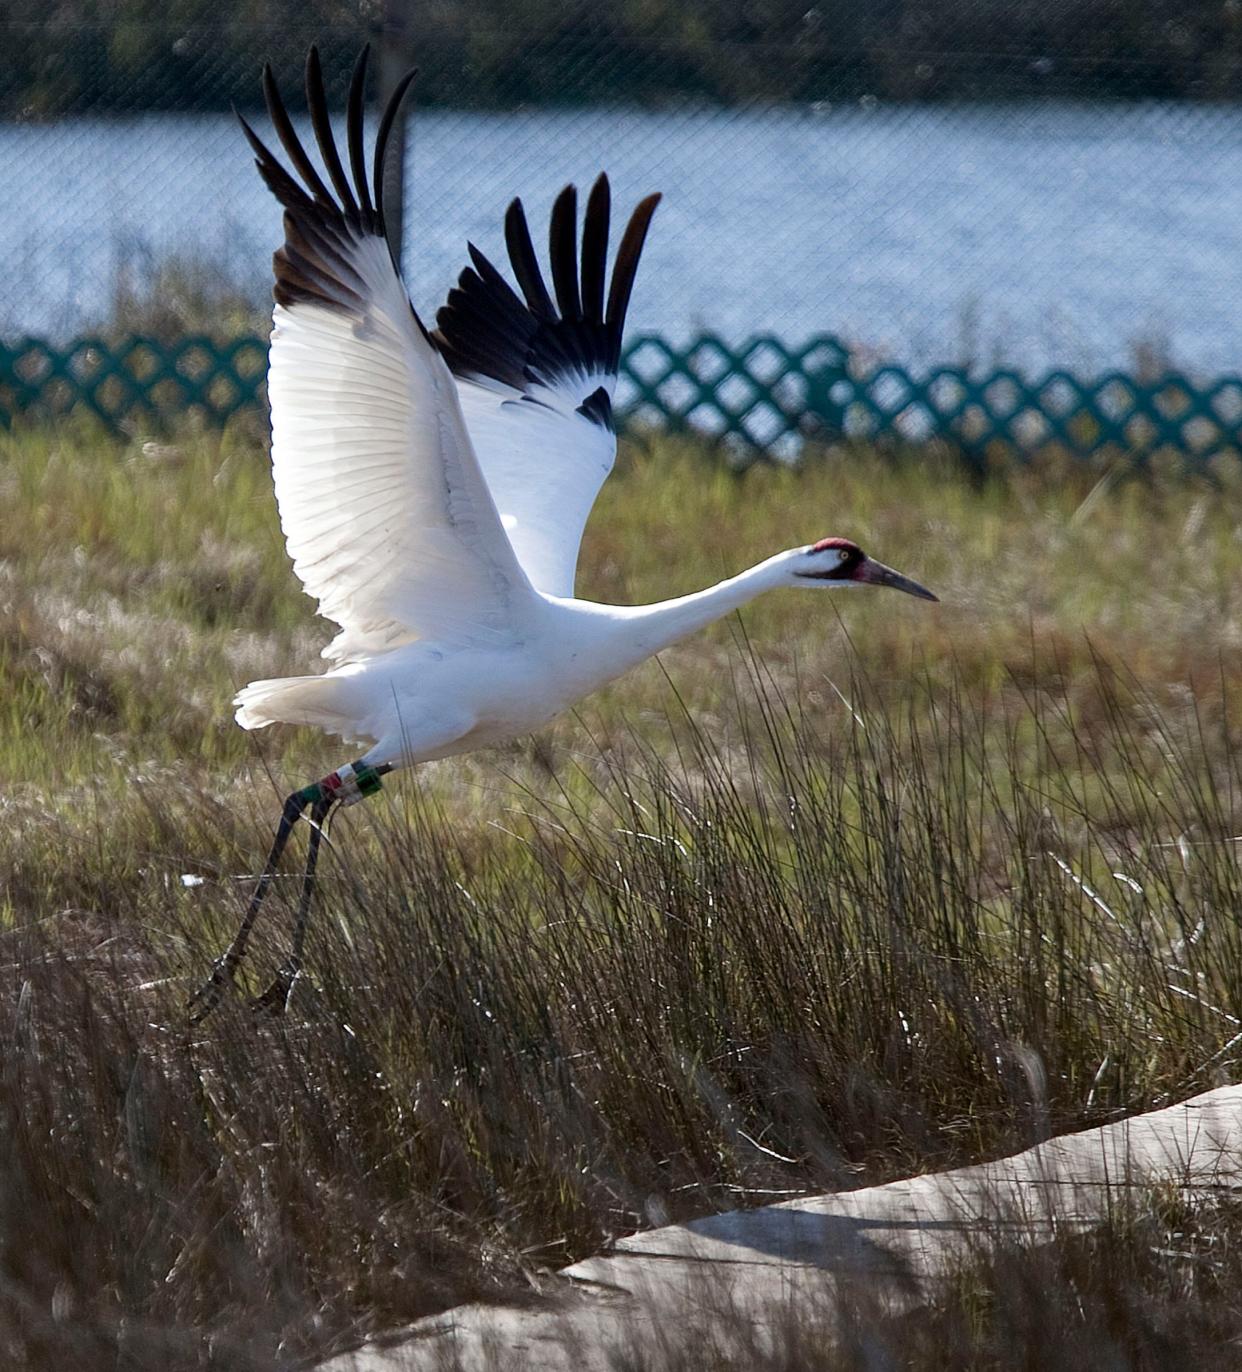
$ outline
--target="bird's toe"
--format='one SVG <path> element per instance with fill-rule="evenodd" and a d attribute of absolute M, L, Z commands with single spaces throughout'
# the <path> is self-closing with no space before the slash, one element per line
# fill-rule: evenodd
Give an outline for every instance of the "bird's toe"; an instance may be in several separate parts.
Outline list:
<path fill-rule="evenodd" d="M 273 981 L 265 991 L 250 1002 L 250 1009 L 257 1014 L 278 1017 L 284 1014 L 294 987 L 301 975 L 300 965 L 292 960 L 282 965 Z"/>

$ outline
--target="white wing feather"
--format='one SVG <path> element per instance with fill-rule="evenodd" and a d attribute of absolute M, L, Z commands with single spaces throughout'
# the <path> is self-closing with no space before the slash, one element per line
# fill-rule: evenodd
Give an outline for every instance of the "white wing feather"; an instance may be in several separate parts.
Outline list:
<path fill-rule="evenodd" d="M 355 168 L 356 201 L 332 142 L 317 62 L 308 62 L 308 95 L 322 152 L 342 202 L 338 205 L 310 163 L 266 70 L 269 110 L 304 189 L 245 125 L 261 174 L 285 207 L 286 243 L 274 258 L 277 298 L 269 368 L 273 472 L 280 517 L 296 573 L 322 613 L 342 628 L 323 655 L 340 663 L 420 638 L 498 644 L 519 636 L 538 601 L 505 533 L 471 443 L 450 371 L 413 312 L 384 238 L 382 209 L 370 205 L 366 183 Z M 351 93 L 351 143 L 361 144 L 361 86 L 364 64 L 360 62 Z M 390 105 L 378 139 L 377 165 L 394 105 Z"/>
<path fill-rule="evenodd" d="M 514 621 L 532 593 L 517 562 L 470 443 L 450 373 L 417 326 L 382 241 L 365 239 L 352 263 L 370 290 L 359 318 L 311 302 L 276 308 L 269 377 L 273 474 L 281 521 L 295 572 L 324 615 L 344 630 L 323 653 L 337 662 L 419 638 L 498 641 L 513 634 Z"/>
<path fill-rule="evenodd" d="M 458 377 L 458 391 L 464 417 L 481 466 L 513 549 L 534 586 L 551 596 L 570 597 L 574 594 L 576 566 L 583 530 L 601 486 L 613 468 L 616 452 L 615 434 L 575 412 L 577 402 L 545 387 L 536 387 L 528 394 Z M 611 395 L 611 377 L 590 377 L 585 395 L 603 386 Z"/>
<path fill-rule="evenodd" d="M 514 549 L 533 585 L 549 595 L 572 597 L 581 538 L 592 505 L 615 460 L 612 402 L 619 368 L 624 320 L 647 229 L 660 196 L 648 196 L 635 207 L 620 241 L 605 305 L 610 199 L 608 178 L 601 175 L 591 189 L 583 222 L 580 262 L 578 250 L 576 189 L 569 185 L 557 196 L 550 218 L 549 251 L 556 302 L 545 284 L 520 200 L 512 202 L 505 217 L 506 245 L 521 297 L 482 253 L 470 245 L 471 267 L 465 268 L 437 317 L 437 340 L 457 381 L 462 410 L 480 462 Z"/>

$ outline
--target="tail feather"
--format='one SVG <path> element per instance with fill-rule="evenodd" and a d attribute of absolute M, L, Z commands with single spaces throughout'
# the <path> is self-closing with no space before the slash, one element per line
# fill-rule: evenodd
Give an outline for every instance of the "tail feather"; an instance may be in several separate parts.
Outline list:
<path fill-rule="evenodd" d="M 348 738 L 356 734 L 360 722 L 349 707 L 347 681 L 329 675 L 311 677 L 301 676 L 259 680 L 246 685 L 234 698 L 236 723 L 249 731 L 280 722 L 318 727 Z"/>

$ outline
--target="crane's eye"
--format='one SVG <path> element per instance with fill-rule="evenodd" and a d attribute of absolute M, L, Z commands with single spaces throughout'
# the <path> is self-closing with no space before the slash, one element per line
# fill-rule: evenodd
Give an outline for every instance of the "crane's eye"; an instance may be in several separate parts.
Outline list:
<path fill-rule="evenodd" d="M 839 550 L 838 559 L 840 562 L 844 562 L 848 560 L 850 556 L 850 550 L 843 548 Z"/>

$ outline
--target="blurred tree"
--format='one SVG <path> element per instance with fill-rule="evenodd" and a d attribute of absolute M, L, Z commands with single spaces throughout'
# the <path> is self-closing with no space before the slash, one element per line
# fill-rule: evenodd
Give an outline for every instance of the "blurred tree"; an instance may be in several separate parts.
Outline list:
<path fill-rule="evenodd" d="M 685 100 L 731 103 L 754 100 L 959 99 L 1056 95 L 1073 97 L 1235 99 L 1242 93 L 1242 0 L 1042 0 L 1037 6 L 997 0 L 751 0 L 514 0 L 391 0 L 405 10 L 408 41 L 421 67 L 420 102 L 479 106 Z M 341 96 L 359 41 L 379 33 L 382 0 L 266 0 L 258 11 L 252 0 L 58 0 L 7 0 L 0 22 L 0 117 L 27 118 L 73 112 L 253 107 L 257 101 L 256 66 L 264 56 L 295 69 L 309 40 L 319 40 L 332 93 Z"/>

